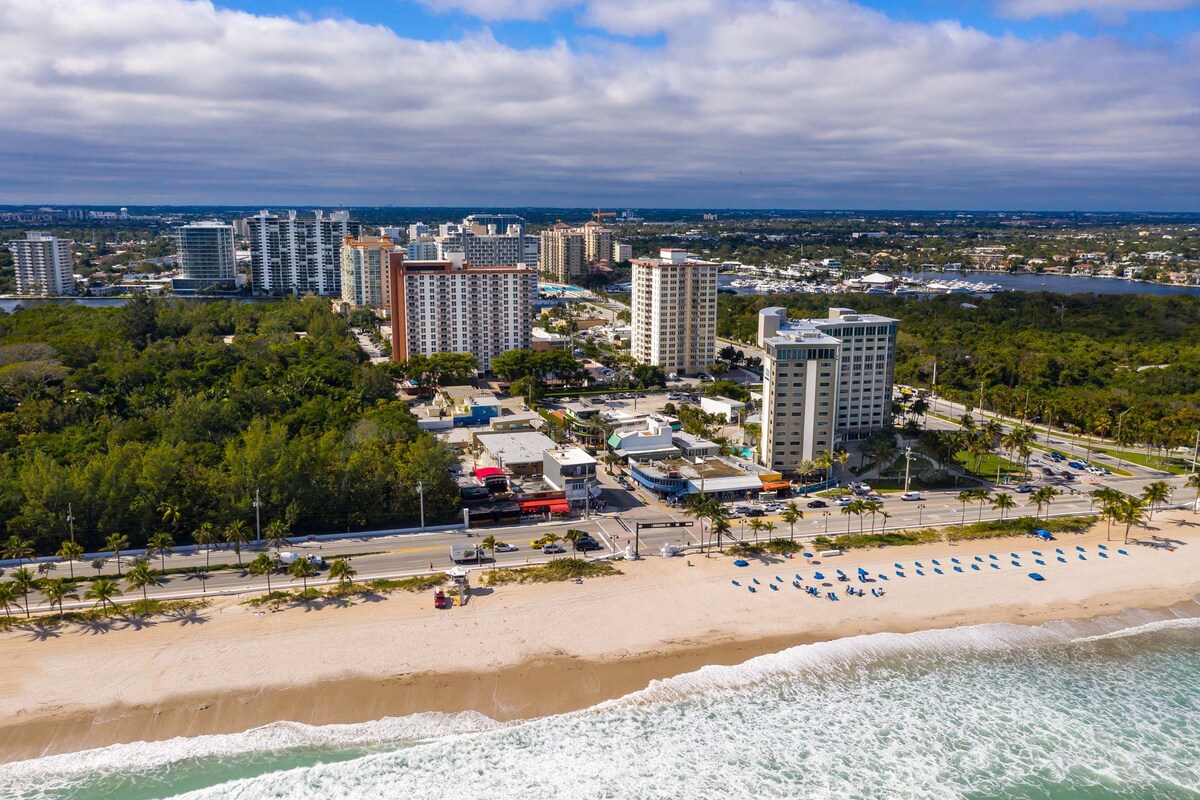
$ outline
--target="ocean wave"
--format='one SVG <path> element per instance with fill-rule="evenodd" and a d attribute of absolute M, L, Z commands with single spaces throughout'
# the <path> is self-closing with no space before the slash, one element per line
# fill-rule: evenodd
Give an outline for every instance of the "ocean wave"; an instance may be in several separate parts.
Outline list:
<path fill-rule="evenodd" d="M 90 777 L 151 772 L 186 761 L 233 759 L 251 754 L 303 749 L 328 749 L 365 748 L 403 742 L 417 742 L 496 729 L 503 724 L 475 712 L 463 712 L 455 714 L 422 713 L 401 717 L 388 717 L 366 723 L 318 725 L 282 721 L 237 733 L 180 737 L 159 741 L 130 743 L 0 765 L 0 797 L 38 796 L 19 793 L 38 786 L 42 791 L 68 785 L 81 776 Z"/>
<path fill-rule="evenodd" d="M 1187 630 L 1200 629 L 1200 618 L 1194 617 L 1176 617 L 1178 618 L 1160 619 L 1135 626 L 1114 631 L 1075 639 L 1073 643 L 1087 643 L 1118 639 L 1122 639 L 1171 630 Z"/>

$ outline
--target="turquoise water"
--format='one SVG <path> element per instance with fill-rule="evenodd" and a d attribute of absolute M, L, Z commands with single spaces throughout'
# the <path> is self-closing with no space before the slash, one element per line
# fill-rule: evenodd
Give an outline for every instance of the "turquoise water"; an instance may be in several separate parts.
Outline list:
<path fill-rule="evenodd" d="M 320 729 L 283 723 L 243 734 L 123 746 L 0 767 L 0 797 L 11 798 L 320 798 L 697 798 L 959 798 L 966 800 L 1200 799 L 1200 634 L 1199 605 L 1168 614 L 1133 613 L 1093 623 L 1053 623 L 1036 628 L 991 625 L 909 634 L 882 634 L 798 647 L 732 667 L 708 667 L 584 711 L 530 722 L 498 724 L 476 715 L 429 715 Z"/>

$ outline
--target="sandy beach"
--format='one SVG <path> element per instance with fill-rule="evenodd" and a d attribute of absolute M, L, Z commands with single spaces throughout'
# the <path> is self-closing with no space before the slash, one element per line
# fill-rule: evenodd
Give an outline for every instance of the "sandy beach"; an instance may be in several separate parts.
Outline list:
<path fill-rule="evenodd" d="M 220 601 L 192 616 L 133 627 L 118 619 L 109 630 L 71 625 L 49 633 L 18 627 L 0 636 L 0 760 L 11 761 L 123 742 L 241 731 L 281 719 L 316 724 L 355 722 L 419 712 L 475 710 L 497 719 L 525 718 L 582 708 L 707 664 L 732 664 L 797 644 L 876 632 L 901 632 L 993 622 L 1036 624 L 1050 620 L 1108 615 L 1130 608 L 1164 608 L 1200 596 L 1200 516 L 1183 511 L 1157 514 L 1149 529 L 1135 531 L 1181 541 L 1174 551 L 1122 544 L 1115 528 L 1108 558 L 1099 558 L 1097 545 L 1106 543 L 1106 525 L 1046 546 L 1024 538 L 850 552 L 813 567 L 800 557 L 736 569 L 728 557 L 659 559 L 620 565 L 624 575 L 575 583 L 479 589 L 467 607 L 435 612 L 429 594 L 398 593 L 376 601 L 258 613 L 235 598 Z M 843 584 L 833 583 L 841 602 L 812 598 L 790 586 L 791 576 L 822 570 L 830 581 L 837 567 L 852 575 L 859 567 L 889 574 L 884 598 L 846 598 Z M 936 559 L 943 562 L 944 575 L 896 577 L 893 564 Z M 947 562 L 995 553 L 1002 568 L 954 573 Z M 756 577 L 764 584 L 755 595 L 730 583 Z M 1034 566 L 1033 549 L 1049 555 L 1047 566 Z M 780 592 L 765 587 L 776 574 L 786 581 Z M 1048 579 L 1037 584 L 1027 576 L 1035 569 Z M 1066 564 L 1054 560 L 1054 547 L 1065 550 Z M 1011 566 L 1008 553 L 1020 554 L 1021 568 Z M 1086 560 L 1079 560 L 1076 546 L 1086 547 Z"/>

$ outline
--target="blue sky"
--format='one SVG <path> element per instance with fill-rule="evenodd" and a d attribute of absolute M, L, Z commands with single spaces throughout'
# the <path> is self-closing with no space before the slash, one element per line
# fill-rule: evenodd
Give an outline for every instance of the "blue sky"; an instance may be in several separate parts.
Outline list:
<path fill-rule="evenodd" d="M 373 0 L 1 0 L 0 25 L 0 203 L 350 205 L 546 206 L 1106 210 L 1200 211 L 1200 0 Z"/>
<path fill-rule="evenodd" d="M 538 20 L 483 20 L 458 10 L 434 11 L 434 3 L 425 4 L 411 0 L 217 0 L 218 5 L 259 14 L 335 16 L 388 25 L 400 34 L 428 40 L 456 39 L 465 31 L 491 30 L 498 40 L 515 47 L 546 46 L 559 38 L 570 39 L 608 35 L 581 22 L 578 9 L 565 9 Z M 1011 35 L 1024 38 L 1053 37 L 1068 33 L 1089 36 L 1113 36 L 1130 40 L 1179 39 L 1200 30 L 1200 4 L 1175 10 L 1133 11 L 1097 14 L 1084 11 L 1018 20 L 1003 14 L 996 3 L 985 0 L 865 0 L 860 4 L 878 10 L 898 21 L 933 22 L 950 19 L 995 35 Z M 657 44 L 657 37 L 634 41 L 646 44 Z"/>

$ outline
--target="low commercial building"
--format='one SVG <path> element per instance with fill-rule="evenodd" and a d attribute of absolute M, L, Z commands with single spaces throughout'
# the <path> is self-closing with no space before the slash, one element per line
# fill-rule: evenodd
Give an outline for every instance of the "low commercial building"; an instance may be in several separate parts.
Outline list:
<path fill-rule="evenodd" d="M 724 418 L 727 423 L 739 423 L 744 415 L 746 403 L 721 396 L 701 397 L 700 406 L 702 411 Z"/>
<path fill-rule="evenodd" d="M 643 460 L 670 458 L 680 456 L 680 451 L 672 440 L 673 432 L 670 425 L 652 420 L 647 420 L 645 426 L 614 431 L 607 441 L 609 447 L 615 455 L 622 459 Z"/>
<path fill-rule="evenodd" d="M 583 505 L 595 481 L 597 460 L 577 446 L 547 450 L 543 453 L 543 478 L 547 484 L 565 493 L 566 500 L 573 505 Z"/>
<path fill-rule="evenodd" d="M 543 473 L 545 452 L 556 447 L 553 440 L 541 433 L 529 431 L 510 433 L 497 433 L 477 434 L 476 440 L 481 450 L 480 457 L 481 461 L 504 470 L 512 475 L 522 477 L 540 477 Z"/>
<path fill-rule="evenodd" d="M 533 412 L 503 415 L 490 420 L 488 424 L 489 430 L 493 432 L 509 432 L 539 430 L 545 423 L 541 416 Z"/>
<path fill-rule="evenodd" d="M 565 351 L 571 349 L 571 338 L 561 334 L 553 333 L 541 327 L 533 327 L 531 333 L 531 348 L 534 352 L 551 351 Z"/>
<path fill-rule="evenodd" d="M 720 458 L 712 458 L 696 461 L 684 458 L 631 462 L 629 471 L 634 480 L 647 490 L 664 499 L 671 501 L 681 501 L 690 495 L 702 494 L 724 501 L 756 497 L 763 489 L 764 479 L 779 480 L 779 473 L 761 473 L 749 471 Z"/>
<path fill-rule="evenodd" d="M 681 456 L 692 459 L 717 457 L 720 453 L 722 447 L 717 443 L 682 431 L 674 433 L 671 439 L 672 443 L 678 450 Z"/>

